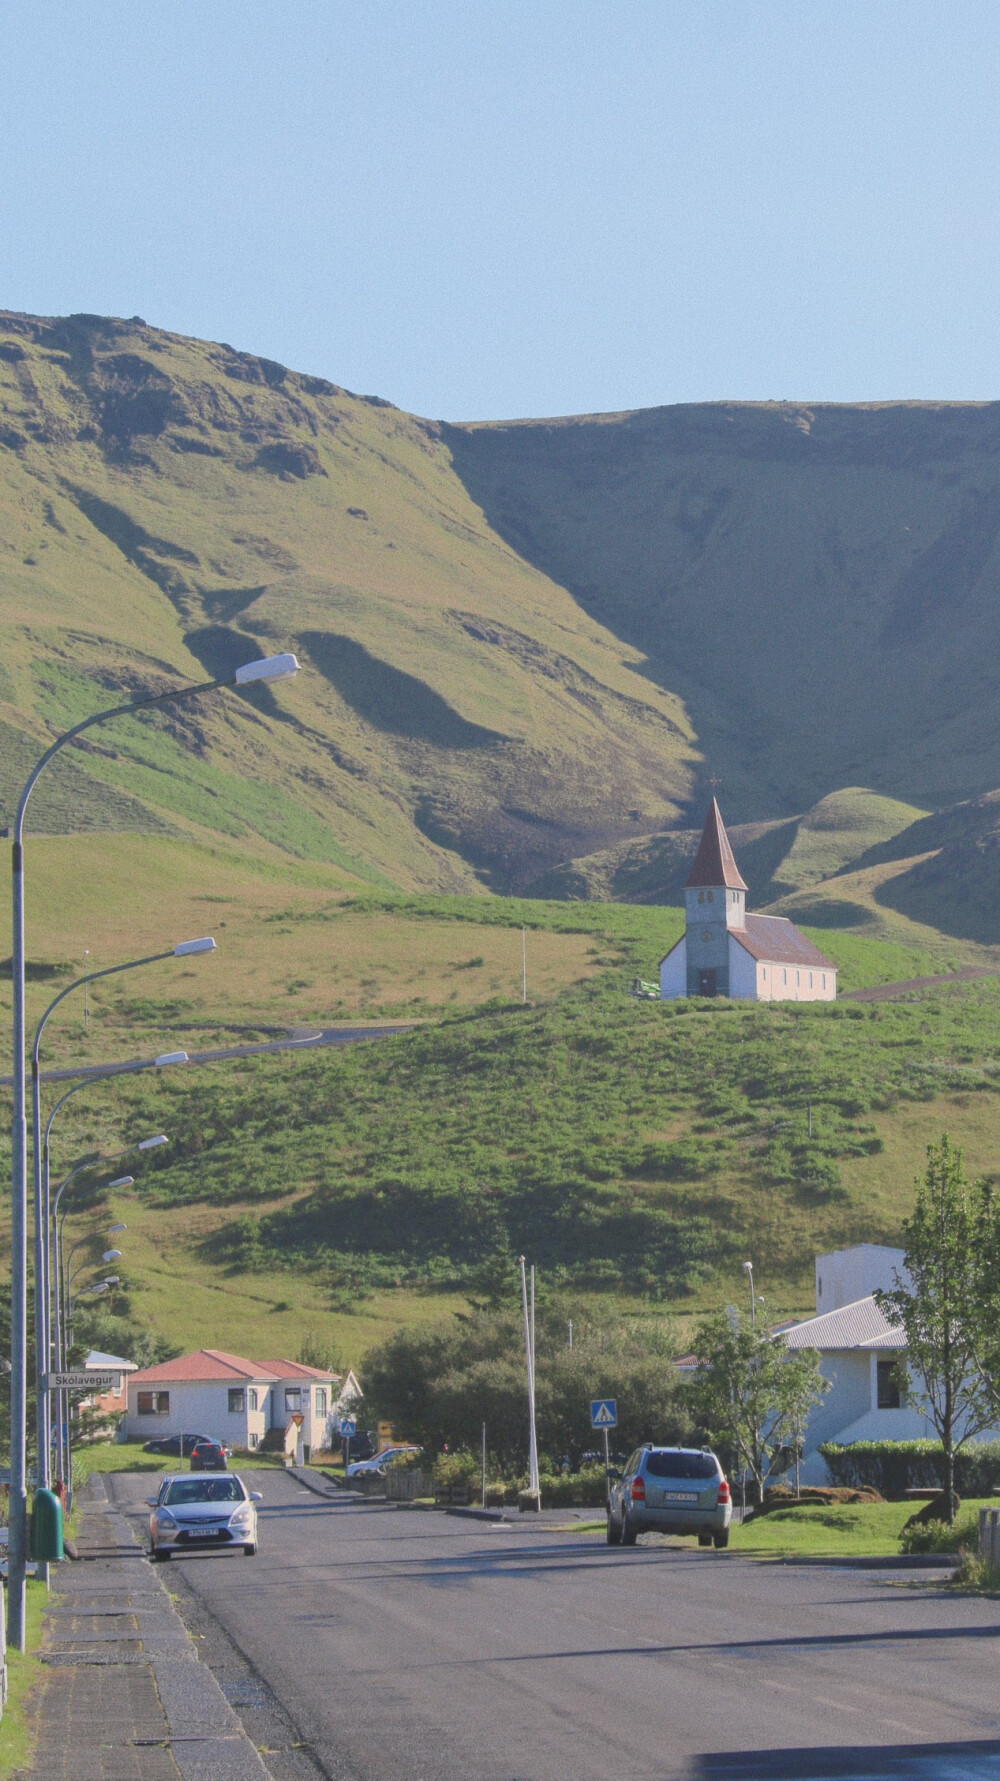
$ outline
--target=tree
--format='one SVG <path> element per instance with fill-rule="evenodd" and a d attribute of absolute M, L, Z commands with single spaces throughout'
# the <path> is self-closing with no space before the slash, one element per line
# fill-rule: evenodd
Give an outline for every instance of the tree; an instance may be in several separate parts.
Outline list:
<path fill-rule="evenodd" d="M 895 1289 L 873 1295 L 889 1322 L 905 1332 L 909 1379 L 920 1381 L 916 1397 L 938 1433 L 944 1456 L 944 1490 L 949 1524 L 955 1520 L 954 1453 L 990 1423 L 994 1406 L 981 1369 L 981 1358 L 996 1341 L 989 1324 L 991 1302 L 995 1316 L 996 1302 L 984 1285 L 980 1251 L 984 1210 L 990 1203 L 982 1188 L 970 1194 L 960 1150 L 953 1150 L 945 1133 L 940 1145 L 929 1145 L 924 1179 L 918 1183 L 915 1210 L 903 1227 L 905 1267 L 910 1280 L 907 1287 L 897 1274 Z"/>
<path fill-rule="evenodd" d="M 756 1328 L 750 1314 L 732 1310 L 715 1313 L 704 1320 L 696 1332 L 694 1355 L 698 1368 L 686 1392 L 690 1411 L 712 1443 L 727 1450 L 738 1467 L 750 1471 L 758 1503 L 771 1474 L 787 1469 L 786 1452 L 796 1450 L 810 1410 L 829 1387 L 820 1372 L 818 1355 L 814 1349 L 789 1350 L 782 1335 L 773 1335 L 764 1327 Z"/>

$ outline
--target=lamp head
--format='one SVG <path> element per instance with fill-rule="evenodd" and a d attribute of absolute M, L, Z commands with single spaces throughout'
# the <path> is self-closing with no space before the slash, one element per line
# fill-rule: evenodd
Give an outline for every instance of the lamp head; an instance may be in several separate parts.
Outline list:
<path fill-rule="evenodd" d="M 122 1189 L 130 1187 L 134 1184 L 134 1178 L 130 1175 L 124 1175 L 111 1181 L 108 1185 L 108 1189 Z"/>
<path fill-rule="evenodd" d="M 174 945 L 173 955 L 179 957 L 211 952 L 217 948 L 213 937 L 203 937 Z"/>
<path fill-rule="evenodd" d="M 185 1050 L 162 1053 L 154 1058 L 154 1067 L 165 1067 L 170 1065 L 186 1063 L 190 1060 Z"/>
<path fill-rule="evenodd" d="M 127 1225 L 121 1222 L 117 1222 L 106 1227 L 107 1234 L 109 1235 L 125 1231 L 127 1229 Z"/>
<path fill-rule="evenodd" d="M 742 1265 L 742 1270 L 750 1276 L 753 1274 L 753 1263 L 750 1261 L 744 1261 Z"/>
<path fill-rule="evenodd" d="M 160 1147 L 168 1143 L 168 1138 L 163 1134 L 159 1134 L 138 1142 L 135 1148 L 141 1151 L 145 1151 Z M 159 1064 L 172 1055 L 176 1055 L 178 1059 L 182 1057 L 186 1058 L 186 1054 L 165 1054 L 164 1058 L 159 1058 L 155 1061 Z"/>
<path fill-rule="evenodd" d="M 122 1258 L 123 1252 L 119 1249 L 115 1248 L 111 1248 L 102 1253 L 102 1262 L 109 1263 Z"/>
<path fill-rule="evenodd" d="M 268 682 L 292 676 L 299 671 L 299 664 L 294 653 L 283 653 L 272 657 L 259 659 L 244 665 L 236 670 L 232 684 L 240 686 L 256 682 Z"/>

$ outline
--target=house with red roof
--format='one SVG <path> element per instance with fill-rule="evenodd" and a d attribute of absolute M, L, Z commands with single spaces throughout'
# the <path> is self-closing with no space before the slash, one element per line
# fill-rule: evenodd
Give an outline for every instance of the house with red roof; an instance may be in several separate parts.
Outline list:
<path fill-rule="evenodd" d="M 337 1373 L 281 1358 L 258 1361 L 216 1350 L 203 1349 L 133 1373 L 127 1381 L 126 1439 L 141 1441 L 190 1433 L 215 1438 L 237 1448 L 256 1450 L 272 1428 L 289 1436 L 289 1450 L 315 1450 L 328 1446 L 329 1419 L 342 1381 Z"/>
<path fill-rule="evenodd" d="M 837 968 L 788 918 L 746 913 L 747 887 L 739 872 L 717 802 L 713 797 L 685 890 L 686 933 L 660 962 L 660 991 L 662 1000 L 696 996 L 718 996 L 757 1001 L 814 1001 L 835 1000 Z"/>

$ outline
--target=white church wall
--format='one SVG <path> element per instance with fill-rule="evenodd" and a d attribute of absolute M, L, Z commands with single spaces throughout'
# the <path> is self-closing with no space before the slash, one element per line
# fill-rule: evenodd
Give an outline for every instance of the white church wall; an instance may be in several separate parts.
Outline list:
<path fill-rule="evenodd" d="M 731 997 L 735 999 L 758 1000 L 758 979 L 757 962 L 734 937 L 729 938 L 729 992 Z"/>
<path fill-rule="evenodd" d="M 661 962 L 660 971 L 660 987 L 661 999 L 675 999 L 686 996 L 687 986 L 687 963 L 686 940 L 682 938 Z"/>

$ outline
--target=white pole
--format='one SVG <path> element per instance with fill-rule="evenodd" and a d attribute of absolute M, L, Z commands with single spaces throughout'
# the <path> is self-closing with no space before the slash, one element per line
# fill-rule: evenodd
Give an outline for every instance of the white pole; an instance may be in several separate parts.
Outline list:
<path fill-rule="evenodd" d="M 526 929 L 522 926 L 522 1000 L 525 1005 L 527 1001 L 526 968 Z"/>
<path fill-rule="evenodd" d="M 89 1015 L 88 986 L 85 975 L 84 986 L 84 1015 L 85 1027 L 89 1026 Z M 84 972 L 86 973 L 88 967 L 86 962 L 89 957 L 89 949 L 84 949 Z"/>
<path fill-rule="evenodd" d="M 533 1326 L 534 1271 L 532 1267 L 532 1301 L 530 1313 L 526 1272 L 526 1258 L 522 1255 L 519 1259 L 521 1273 L 522 1299 L 525 1339 L 529 1418 L 529 1487 L 533 1492 L 538 1490 L 538 1472 L 535 1415 L 534 1362 Z"/>
<path fill-rule="evenodd" d="M 485 1510 L 486 1504 L 486 1483 L 487 1455 L 486 1436 L 487 1426 L 485 1420 L 482 1425 L 482 1506 Z"/>

